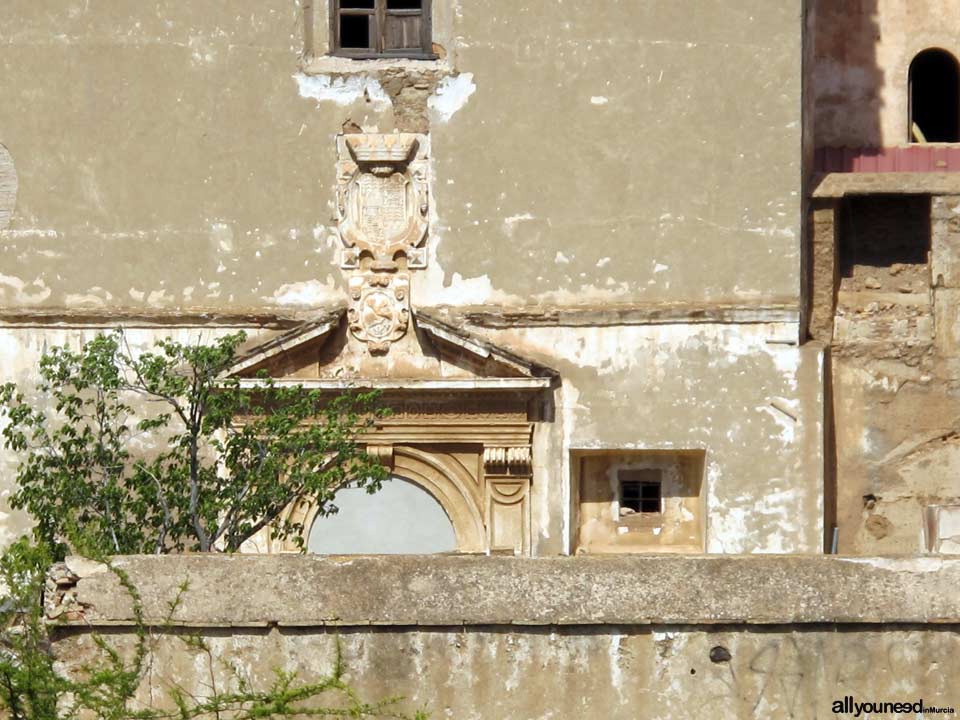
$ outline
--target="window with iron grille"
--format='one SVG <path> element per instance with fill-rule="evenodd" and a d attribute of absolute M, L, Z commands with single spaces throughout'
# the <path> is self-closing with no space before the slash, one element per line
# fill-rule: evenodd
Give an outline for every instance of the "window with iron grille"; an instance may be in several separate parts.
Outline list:
<path fill-rule="evenodd" d="M 635 513 L 648 514 L 662 514 L 662 474 L 660 470 L 640 470 L 638 471 L 623 471 L 619 472 L 620 488 L 620 496 L 619 501 L 621 509 L 626 508 Z"/>
<path fill-rule="evenodd" d="M 435 59 L 432 43 L 431 18 L 431 0 L 331 0 L 331 32 L 333 52 L 338 55 L 356 58 L 375 58 L 394 57 L 424 59 Z"/>

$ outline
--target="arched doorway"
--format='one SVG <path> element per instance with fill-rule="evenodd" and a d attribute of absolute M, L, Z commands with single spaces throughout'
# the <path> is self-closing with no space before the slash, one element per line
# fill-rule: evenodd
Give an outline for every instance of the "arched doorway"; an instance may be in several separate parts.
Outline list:
<path fill-rule="evenodd" d="M 457 539 L 454 527 L 440 503 L 423 488 L 399 476 L 391 476 L 377 493 L 370 495 L 364 489 L 346 488 L 337 493 L 335 503 L 340 510 L 337 514 L 324 517 L 317 517 L 310 530 L 307 545 L 309 552 L 320 554 L 431 554 L 456 551 Z"/>
<path fill-rule="evenodd" d="M 930 142 L 953 143 L 960 142 L 960 66 L 952 54 L 944 50 L 933 48 L 919 53 L 912 61 L 909 72 L 909 142 Z"/>

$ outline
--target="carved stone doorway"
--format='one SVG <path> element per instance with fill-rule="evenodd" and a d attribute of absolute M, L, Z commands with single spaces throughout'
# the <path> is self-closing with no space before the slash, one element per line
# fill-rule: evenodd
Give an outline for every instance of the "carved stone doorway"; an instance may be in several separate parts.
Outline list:
<path fill-rule="evenodd" d="M 295 385 L 335 394 L 353 389 L 377 389 L 392 414 L 362 436 L 368 451 L 381 459 L 394 475 L 424 491 L 442 508 L 455 534 L 454 552 L 531 554 L 533 542 L 531 491 L 533 484 L 533 438 L 538 424 L 553 422 L 553 390 L 559 382 L 555 372 L 428 315 L 413 312 L 414 331 L 394 345 L 388 357 L 374 357 L 358 346 L 341 311 L 298 327 L 252 348 L 240 358 L 232 373 L 244 387 L 257 387 L 264 371 L 279 385 Z M 292 503 L 284 519 L 304 528 L 302 540 L 308 544 L 318 509 L 309 500 Z M 255 552 L 299 552 L 299 542 L 274 542 L 267 532 L 244 549 Z M 356 530 L 363 518 L 356 518 L 345 530 L 361 547 Z M 347 545 L 314 545 L 326 552 L 347 551 Z M 376 552 L 386 552 L 392 541 L 387 540 L 374 546 Z M 439 551 L 431 545 L 425 552 Z"/>

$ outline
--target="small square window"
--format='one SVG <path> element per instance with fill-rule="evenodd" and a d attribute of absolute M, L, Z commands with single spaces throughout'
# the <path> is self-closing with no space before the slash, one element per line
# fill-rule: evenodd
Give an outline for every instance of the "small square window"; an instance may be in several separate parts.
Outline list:
<path fill-rule="evenodd" d="M 642 470 L 620 472 L 620 509 L 626 508 L 635 513 L 648 514 L 662 514 L 662 475 L 660 470 Z"/>
<path fill-rule="evenodd" d="M 355 58 L 403 57 L 407 58 L 434 59 L 431 24 L 431 0 L 331 0 L 331 27 L 332 49 L 335 54 Z"/>
<path fill-rule="evenodd" d="M 571 458 L 579 515 L 577 519 L 578 534 L 575 541 L 578 553 L 703 552 L 705 532 L 703 486 L 705 451 L 687 450 L 573 451 Z"/>

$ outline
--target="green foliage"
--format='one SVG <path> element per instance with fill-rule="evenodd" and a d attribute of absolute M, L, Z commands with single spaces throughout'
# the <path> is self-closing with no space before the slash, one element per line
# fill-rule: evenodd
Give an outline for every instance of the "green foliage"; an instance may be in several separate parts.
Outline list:
<path fill-rule="evenodd" d="M 301 387 L 280 386 L 263 376 L 256 388 L 243 388 L 239 380 L 224 376 L 234 363 L 245 334 L 230 334 L 209 345 L 159 341 L 153 351 L 134 355 L 121 332 L 98 336 L 77 352 L 64 347 L 54 347 L 41 358 L 38 384 L 31 395 L 11 384 L 0 387 L 0 415 L 8 420 L 3 432 L 5 446 L 22 455 L 12 506 L 25 509 L 36 519 L 35 538 L 61 556 L 69 549 L 90 555 L 238 550 L 243 542 L 267 526 L 277 537 L 301 540 L 302 527 L 281 517 L 283 512 L 296 498 L 310 498 L 318 503 L 321 515 L 336 511 L 331 499 L 348 482 L 376 491 L 387 471 L 358 444 L 358 437 L 387 411 L 378 407 L 377 393 L 347 393 L 332 399 Z"/>
<path fill-rule="evenodd" d="M 330 399 L 301 387 L 281 387 L 266 377 L 253 390 L 226 376 L 245 335 L 229 335 L 208 346 L 160 341 L 153 351 L 134 356 L 121 333 L 97 336 L 78 352 L 58 346 L 42 356 L 37 387 L 29 394 L 11 384 L 0 387 L 0 417 L 5 417 L 4 443 L 21 456 L 12 506 L 28 510 L 35 520 L 34 536 L 17 541 L 0 558 L 0 717 L 12 720 L 191 720 L 195 719 L 238 720 L 297 717 L 426 719 L 426 714 L 404 715 L 395 698 L 376 703 L 363 703 L 346 682 L 339 647 L 334 672 L 316 682 L 303 682 L 293 674 L 278 672 L 266 687 L 257 688 L 211 649 L 200 635 L 184 635 L 170 622 L 188 588 L 181 585 L 160 628 L 145 625 L 139 593 L 125 573 L 105 559 L 112 554 L 234 550 L 266 526 L 278 536 L 300 538 L 303 528 L 282 518 L 283 510 L 300 497 L 316 500 L 322 514 L 336 511 L 331 499 L 348 482 L 376 491 L 386 470 L 364 451 L 357 439 L 383 414 L 376 393 L 352 393 Z M 132 647 L 121 648 L 93 632 L 93 657 L 68 676 L 58 672 L 43 604 L 44 592 L 58 590 L 48 571 L 67 551 L 105 560 L 131 599 L 135 621 Z M 203 653 L 209 669 L 202 698 L 179 687 L 167 687 L 167 702 L 145 708 L 136 699 L 160 638 L 180 638 L 185 653 Z M 217 677 L 230 677 L 229 688 L 220 690 Z"/>
<path fill-rule="evenodd" d="M 303 682 L 293 673 L 275 672 L 273 680 L 259 689 L 229 664 L 229 658 L 218 658 L 200 635 L 180 635 L 170 622 L 188 588 L 184 583 L 170 602 L 168 617 L 157 629 L 146 626 L 139 594 L 124 571 L 107 563 L 131 599 L 135 620 L 133 647 L 123 652 L 97 633 L 90 636 L 96 652 L 82 667 L 73 669 L 70 678 L 58 672 L 41 601 L 52 559 L 51 550 L 24 538 L 9 548 L 0 559 L 0 582 L 6 587 L 0 607 L 0 717 L 11 720 L 249 720 L 272 718 L 391 718 L 395 720 L 428 720 L 424 711 L 410 715 L 401 710 L 399 697 L 372 703 L 362 701 L 344 679 L 345 670 L 338 643 L 333 672 L 315 682 Z M 138 702 L 137 693 L 149 669 L 156 643 L 165 638 L 176 643 L 178 637 L 186 654 L 199 653 L 205 655 L 208 678 L 203 696 L 195 696 L 179 686 L 152 687 L 151 697 L 159 694 L 165 698 L 148 706 Z M 217 676 L 227 676 L 229 689 L 220 689 Z"/>
<path fill-rule="evenodd" d="M 0 602 L 0 715 L 6 713 L 10 720 L 44 720 L 57 718 L 58 699 L 67 689 L 68 683 L 55 672 L 50 653 L 49 643 L 41 610 L 46 573 L 52 559 L 48 549 L 32 544 L 24 537 L 8 548 L 0 560 L 0 581 L 5 589 Z"/>

